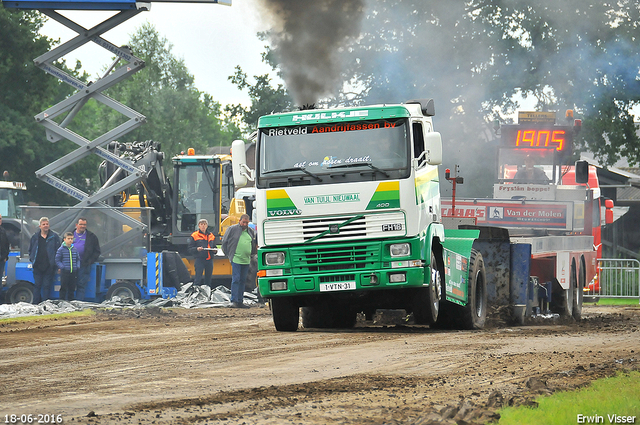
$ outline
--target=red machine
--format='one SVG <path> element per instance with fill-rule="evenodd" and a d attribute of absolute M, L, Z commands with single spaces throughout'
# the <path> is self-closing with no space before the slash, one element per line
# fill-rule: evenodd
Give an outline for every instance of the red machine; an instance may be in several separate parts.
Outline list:
<path fill-rule="evenodd" d="M 567 118 L 570 125 L 556 125 L 555 112 L 520 112 L 518 125 L 501 126 L 501 145 L 498 151 L 497 176 L 492 199 L 441 199 L 443 221 L 455 226 L 466 225 L 508 229 L 511 243 L 526 243 L 531 245 L 530 278 L 536 280 L 541 291 L 550 292 L 548 299 L 550 311 L 581 318 L 583 292 L 597 290 L 597 258 L 601 258 L 601 225 L 613 222 L 613 202 L 601 196 L 596 169 L 582 160 L 573 165 L 566 165 L 571 160 L 573 135 L 580 130 L 580 120 L 573 120 L 573 113 L 568 111 Z"/>

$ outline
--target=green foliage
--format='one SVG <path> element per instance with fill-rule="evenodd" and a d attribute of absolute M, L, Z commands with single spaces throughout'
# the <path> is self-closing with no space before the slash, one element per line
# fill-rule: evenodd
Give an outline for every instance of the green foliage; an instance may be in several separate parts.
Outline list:
<path fill-rule="evenodd" d="M 3 159 L 3 170 L 9 170 L 11 180 L 25 181 L 29 190 L 28 200 L 44 204 L 55 204 L 65 202 L 67 197 L 36 178 L 34 172 L 59 157 L 61 150 L 58 145 L 46 142 L 44 129 L 36 123 L 33 117 L 49 106 L 67 95 L 69 91 L 54 78 L 44 73 L 33 64 L 33 60 L 50 49 L 53 41 L 37 33 L 43 23 L 43 17 L 35 11 L 26 12 L 0 8 L 0 155 Z"/>
<path fill-rule="evenodd" d="M 221 105 L 209 95 L 198 90 L 194 85 L 194 78 L 189 72 L 183 60 L 175 57 L 172 52 L 172 46 L 166 38 L 160 36 L 151 24 L 145 22 L 132 36 L 129 45 L 133 53 L 145 62 L 146 67 L 133 76 L 108 90 L 108 95 L 146 116 L 146 124 L 122 138 L 121 142 L 154 140 L 162 143 L 163 150 L 168 158 L 192 146 L 197 152 L 205 154 L 210 146 L 229 146 L 232 141 L 241 136 L 237 126 L 227 124 L 221 117 Z M 115 112 L 99 113 L 98 121 L 100 130 L 105 131 L 118 125 L 123 118 Z"/>
<path fill-rule="evenodd" d="M 16 11 L 0 8 L 0 118 L 0 155 L 11 160 L 5 162 L 5 168 L 12 172 L 12 179 L 26 181 L 28 185 L 28 199 L 43 205 L 73 204 L 78 202 L 34 177 L 36 171 L 79 147 L 65 139 L 51 144 L 45 138 L 45 130 L 34 121 L 33 116 L 73 94 L 74 90 L 33 65 L 33 59 L 50 50 L 55 42 L 38 34 L 44 19 L 39 13 Z M 229 145 L 242 135 L 237 124 L 222 117 L 222 107 L 211 96 L 195 89 L 193 76 L 189 73 L 183 60 L 176 58 L 171 51 L 172 47 L 168 41 L 159 35 L 153 26 L 145 23 L 133 36 L 129 44 L 135 55 L 143 59 L 147 66 L 131 78 L 118 84 L 105 93 L 129 107 L 146 115 L 147 124 L 124 137 L 121 142 L 150 140 L 161 141 L 167 158 L 191 146 L 204 155 L 211 146 Z M 125 117 L 91 98 L 68 125 L 68 129 L 91 141 L 126 121 Z M 99 187 L 98 168 L 101 158 L 91 155 L 56 174 L 61 179 L 90 194 Z M 87 74 L 81 72 L 81 64 L 77 63 L 74 69 L 69 69 L 62 60 L 57 66 L 83 81 L 88 82 Z M 62 116 L 55 119 L 59 123 L 66 117 Z"/>
<path fill-rule="evenodd" d="M 578 141 L 578 149 L 591 149 L 602 162 L 610 164 L 623 155 L 632 163 L 640 163 L 640 143 L 629 111 L 640 102 L 640 51 L 636 48 L 640 30 L 640 6 L 636 1 L 606 2 L 597 5 L 576 0 L 543 0 L 533 3 L 529 1 L 477 0 L 466 2 L 420 2 L 413 0 L 382 0 L 370 3 L 359 40 L 343 51 L 344 62 L 351 65 L 343 70 L 343 80 L 350 82 L 350 95 L 343 94 L 336 97 L 337 102 L 363 104 L 400 102 L 415 98 L 434 98 L 436 105 L 436 127 L 443 134 L 445 166 L 459 165 L 467 183 L 459 188 L 462 196 L 487 196 L 491 186 L 497 138 L 489 124 L 495 119 L 503 120 L 521 107 L 513 100 L 521 96 L 537 101 L 536 110 L 553 110 L 576 109 L 576 117 L 583 119 L 583 128 Z"/>
<path fill-rule="evenodd" d="M 282 84 L 278 84 L 274 89 L 271 84 L 271 79 L 268 74 L 254 76 L 256 82 L 252 86 L 247 80 L 247 76 L 238 65 L 235 74 L 228 78 L 233 83 L 241 90 L 247 89 L 251 101 L 251 105 L 248 109 L 240 105 L 227 105 L 226 110 L 232 118 L 240 119 L 250 131 L 257 129 L 258 118 L 263 115 L 290 110 L 293 106 L 292 100 L 287 93 Z"/>
<path fill-rule="evenodd" d="M 502 425 L 519 424 L 517 425 L 536 424 L 559 425 L 577 423 L 596 423 L 587 421 L 579 422 L 578 415 L 591 416 L 591 417 L 602 416 L 601 421 L 597 423 L 614 423 L 609 421 L 608 415 L 629 416 L 635 416 L 634 424 L 640 419 L 640 398 L 636 395 L 640 394 L 640 372 L 634 371 L 629 373 L 621 373 L 616 377 L 594 381 L 591 385 L 579 391 L 558 393 L 548 397 L 542 397 L 537 400 L 539 404 L 537 408 L 522 407 L 518 408 L 508 407 L 503 409 L 499 412 L 501 417 L 498 423 Z"/>

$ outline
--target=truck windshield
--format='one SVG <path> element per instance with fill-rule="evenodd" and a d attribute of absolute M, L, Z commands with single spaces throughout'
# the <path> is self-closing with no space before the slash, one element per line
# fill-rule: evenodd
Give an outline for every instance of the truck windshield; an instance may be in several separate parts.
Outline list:
<path fill-rule="evenodd" d="M 405 176 L 409 170 L 409 149 L 407 123 L 407 119 L 386 119 L 382 120 L 328 123 L 260 129 L 258 145 L 259 149 L 258 186 L 273 186 L 272 182 L 277 182 L 276 186 L 288 185 L 287 181 L 294 179 L 305 184 L 322 184 L 349 181 L 395 179 Z"/>
<path fill-rule="evenodd" d="M 521 149 L 503 148 L 499 150 L 499 156 L 498 183 L 505 183 L 536 184 L 548 184 L 552 182 L 555 157 L 555 149 L 539 149 L 531 150 Z"/>

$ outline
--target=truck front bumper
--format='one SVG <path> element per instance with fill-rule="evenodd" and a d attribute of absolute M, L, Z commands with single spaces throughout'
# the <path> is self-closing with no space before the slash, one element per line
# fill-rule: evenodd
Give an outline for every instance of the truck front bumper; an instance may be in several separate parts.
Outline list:
<path fill-rule="evenodd" d="M 397 289 L 413 287 L 420 287 L 428 284 L 428 274 L 425 280 L 424 267 L 408 267 L 404 268 L 369 270 L 363 272 L 310 274 L 291 276 L 276 276 L 259 278 L 259 287 L 262 296 L 267 298 L 281 296 L 304 295 L 331 293 Z"/>

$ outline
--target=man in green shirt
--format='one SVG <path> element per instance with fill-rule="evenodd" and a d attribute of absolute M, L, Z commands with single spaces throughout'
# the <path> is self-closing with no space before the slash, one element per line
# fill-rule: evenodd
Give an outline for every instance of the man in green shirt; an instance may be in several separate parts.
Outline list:
<path fill-rule="evenodd" d="M 232 266 L 231 301 L 233 308 L 244 308 L 243 299 L 246 278 L 250 267 L 251 256 L 257 253 L 257 244 L 254 230 L 249 227 L 250 218 L 247 214 L 242 215 L 238 224 L 228 228 L 223 238 L 222 249 L 225 254 L 230 261 Z"/>

